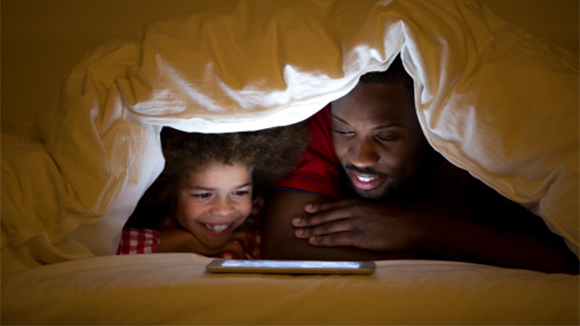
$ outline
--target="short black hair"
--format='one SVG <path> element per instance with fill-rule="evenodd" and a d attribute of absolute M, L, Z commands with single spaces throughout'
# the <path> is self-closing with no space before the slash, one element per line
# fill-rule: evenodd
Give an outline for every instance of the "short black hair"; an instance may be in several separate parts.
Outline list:
<path fill-rule="evenodd" d="M 375 71 L 369 72 L 361 76 L 358 82 L 362 84 L 377 83 L 398 82 L 402 82 L 408 87 L 413 88 L 413 80 L 411 76 L 407 73 L 403 65 L 400 55 L 397 55 L 387 70 L 383 71 Z"/>

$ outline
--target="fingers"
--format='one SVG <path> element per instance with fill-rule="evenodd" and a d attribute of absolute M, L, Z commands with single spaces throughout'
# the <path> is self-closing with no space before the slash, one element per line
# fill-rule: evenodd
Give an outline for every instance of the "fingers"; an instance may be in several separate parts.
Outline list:
<path fill-rule="evenodd" d="M 296 217 L 292 220 L 292 224 L 296 227 L 306 227 L 317 226 L 328 222 L 342 219 L 352 217 L 356 210 L 359 200 L 343 200 L 339 201 L 319 204 L 317 203 L 312 203 L 305 205 L 305 210 L 307 213 L 313 215 L 306 217 Z"/>
<path fill-rule="evenodd" d="M 312 203 L 306 204 L 304 208 L 305 212 L 311 214 L 315 214 L 319 212 L 344 208 L 352 206 L 359 201 L 357 200 L 341 200 L 337 201 L 324 203 Z"/>
<path fill-rule="evenodd" d="M 232 235 L 229 242 L 225 246 L 223 251 L 225 252 L 229 251 L 234 253 L 240 259 L 245 259 L 245 248 L 249 248 L 250 246 L 249 234 L 245 231 L 241 230 L 236 230 Z"/>
<path fill-rule="evenodd" d="M 329 222 L 341 220 L 350 217 L 349 212 L 344 209 L 334 209 L 332 210 L 320 211 L 320 213 L 311 216 L 305 217 L 297 217 L 293 218 L 292 223 L 294 227 L 313 227 L 322 225 Z"/>
<path fill-rule="evenodd" d="M 338 246 L 350 246 L 354 244 L 355 237 L 352 233 L 348 232 L 343 232 L 339 233 L 334 233 L 326 235 L 322 235 L 312 236 L 308 238 L 310 244 L 317 246 L 325 246 L 329 247 Z"/>
<path fill-rule="evenodd" d="M 315 203 L 305 205 L 305 212 L 313 215 L 305 217 L 296 217 L 291 221 L 295 229 L 295 237 L 302 239 L 307 239 L 312 245 L 321 246 L 351 246 L 356 242 L 361 240 L 361 230 L 358 226 L 359 220 L 358 200 L 343 200 L 339 201 L 319 204 Z"/>
<path fill-rule="evenodd" d="M 250 248 L 250 240 L 247 232 L 240 230 L 236 230 L 231 236 L 227 243 L 220 248 L 206 249 L 206 252 L 202 252 L 202 254 L 207 255 L 216 256 L 226 252 L 230 252 L 234 254 L 240 259 L 246 258 L 245 251 L 246 253 L 246 248 Z"/>
<path fill-rule="evenodd" d="M 336 233 L 353 231 L 356 230 L 354 223 L 352 219 L 341 219 L 343 220 L 334 221 L 330 223 L 325 223 L 319 226 L 308 228 L 299 228 L 295 230 L 295 236 L 299 238 L 308 238 L 313 236 L 333 234 Z"/>
<path fill-rule="evenodd" d="M 245 231 L 240 230 L 236 230 L 232 235 L 230 239 L 232 241 L 238 241 L 242 247 L 248 248 L 250 245 L 249 234 Z"/>
<path fill-rule="evenodd" d="M 244 247 L 238 240 L 234 240 L 229 242 L 228 243 L 224 248 L 225 249 L 221 252 L 233 252 L 240 259 L 244 259 L 245 257 L 245 252 Z"/>

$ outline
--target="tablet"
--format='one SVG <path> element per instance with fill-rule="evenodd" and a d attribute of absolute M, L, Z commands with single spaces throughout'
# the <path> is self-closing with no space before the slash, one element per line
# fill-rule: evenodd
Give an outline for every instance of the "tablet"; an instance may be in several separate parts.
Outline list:
<path fill-rule="evenodd" d="M 209 263 L 206 267 L 208 271 L 216 273 L 264 273 L 287 274 L 370 274 L 374 272 L 376 264 L 372 261 L 311 261 L 289 260 L 231 260 L 215 259 Z"/>

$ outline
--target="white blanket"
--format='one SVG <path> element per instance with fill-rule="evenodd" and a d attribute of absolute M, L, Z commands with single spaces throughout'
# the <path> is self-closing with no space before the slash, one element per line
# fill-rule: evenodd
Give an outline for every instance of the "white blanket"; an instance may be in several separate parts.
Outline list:
<path fill-rule="evenodd" d="M 146 255 L 97 257 L 49 265 L 2 276 L 2 324 L 52 325 L 318 325 L 577 325 L 579 312 L 579 276 L 552 274 L 463 263 L 428 261 L 378 261 L 375 273 L 369 276 L 341 275 L 276 275 L 242 274 L 220 275 L 206 273 L 205 266 L 210 259 L 192 254 L 152 254 Z"/>
<path fill-rule="evenodd" d="M 122 226 L 142 194 L 164 167 L 158 137 L 161 126 L 166 125 L 188 131 L 223 132 L 259 129 L 293 123 L 309 117 L 329 102 L 349 92 L 364 72 L 386 69 L 399 52 L 415 83 L 417 112 L 424 132 L 432 146 L 450 160 L 501 193 L 541 216 L 554 232 L 564 237 L 573 251 L 579 253 L 578 58 L 505 22 L 476 2 L 448 0 L 436 1 L 413 0 L 373 1 L 297 1 L 243 0 L 147 26 L 138 41 L 116 41 L 103 45 L 86 57 L 69 75 L 53 104 L 41 115 L 28 143 L 2 143 L 2 269 L 11 270 L 95 255 L 114 254 Z"/>

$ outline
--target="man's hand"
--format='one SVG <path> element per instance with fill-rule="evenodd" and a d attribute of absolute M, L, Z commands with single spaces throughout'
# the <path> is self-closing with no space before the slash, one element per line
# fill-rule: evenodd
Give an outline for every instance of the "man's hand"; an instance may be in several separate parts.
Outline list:
<path fill-rule="evenodd" d="M 413 223 L 417 216 L 409 214 L 400 208 L 359 200 L 344 200 L 320 204 L 306 204 L 304 210 L 311 216 L 305 217 L 297 217 L 292 220 L 292 225 L 296 227 L 295 234 L 296 238 L 308 239 L 311 244 L 317 246 L 352 246 L 375 251 L 388 252 L 399 252 L 413 249 L 413 240 L 418 234 L 417 227 Z"/>

